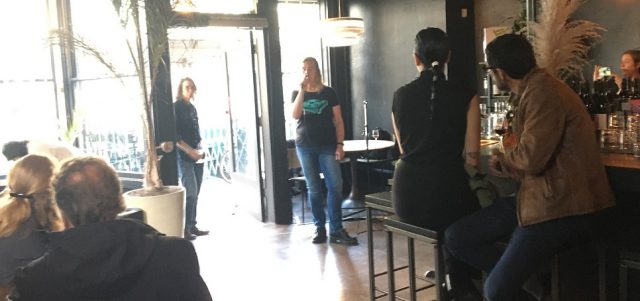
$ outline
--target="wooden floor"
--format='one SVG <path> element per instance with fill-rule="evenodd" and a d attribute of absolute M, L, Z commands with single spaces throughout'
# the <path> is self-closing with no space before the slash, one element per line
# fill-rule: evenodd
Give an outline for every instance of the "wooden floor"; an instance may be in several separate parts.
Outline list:
<path fill-rule="evenodd" d="M 367 256 L 366 220 L 344 222 L 344 226 L 351 235 L 357 234 L 360 244 L 352 247 L 330 244 L 311 244 L 314 226 L 310 224 L 278 225 L 261 222 L 243 211 L 243 204 L 247 203 L 235 189 L 224 182 L 212 180 L 204 183 L 199 202 L 198 226 L 211 231 L 210 235 L 197 238 L 194 242 L 199 258 L 202 276 L 210 289 L 213 299 L 217 301 L 256 300 L 356 301 L 369 300 Z M 375 263 L 377 271 L 383 271 L 386 263 L 381 224 L 377 221 L 374 226 Z M 433 267 L 433 255 L 429 245 L 416 243 L 418 275 Z M 406 264 L 406 240 L 398 237 L 395 242 L 396 265 Z M 396 273 L 397 287 L 408 283 L 405 270 Z M 434 300 L 434 291 L 430 289 L 419 293 L 419 300 Z M 300 213 L 300 197 L 294 197 L 294 216 Z M 386 276 L 377 277 L 378 286 L 386 288 Z"/>

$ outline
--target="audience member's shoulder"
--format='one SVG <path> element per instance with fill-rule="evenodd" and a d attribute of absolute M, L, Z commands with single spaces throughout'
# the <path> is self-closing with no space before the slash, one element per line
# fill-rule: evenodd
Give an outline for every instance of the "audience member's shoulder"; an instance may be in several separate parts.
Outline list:
<path fill-rule="evenodd" d="M 195 255 L 195 249 L 192 243 L 185 239 L 178 237 L 160 235 L 158 238 L 158 244 L 162 245 L 164 249 L 175 252 L 193 252 Z"/>

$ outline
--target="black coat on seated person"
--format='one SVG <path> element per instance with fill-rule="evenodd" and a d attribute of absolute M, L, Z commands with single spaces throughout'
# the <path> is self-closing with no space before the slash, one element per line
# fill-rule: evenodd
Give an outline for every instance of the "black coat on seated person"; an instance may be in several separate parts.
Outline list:
<path fill-rule="evenodd" d="M 12 300 L 20 301 L 37 300 L 124 300 L 154 300 L 189 301 L 212 300 L 206 285 L 200 275 L 198 259 L 192 244 L 184 239 L 163 236 L 154 229 L 140 222 L 129 220 L 114 220 L 100 223 L 90 223 L 58 233 L 51 233 L 48 247 L 45 255 L 27 266 L 18 270 L 15 277 L 16 291 Z"/>

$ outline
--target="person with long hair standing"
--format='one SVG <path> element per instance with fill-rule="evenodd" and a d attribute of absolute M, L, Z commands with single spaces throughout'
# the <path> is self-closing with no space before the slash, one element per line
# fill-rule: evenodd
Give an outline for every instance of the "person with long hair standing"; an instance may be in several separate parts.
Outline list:
<path fill-rule="evenodd" d="M 54 172 L 54 164 L 48 157 L 31 154 L 17 160 L 8 174 L 7 188 L 2 193 L 0 207 L 0 300 L 4 300 L 12 288 L 16 269 L 43 255 L 45 250 L 47 231 L 62 231 L 64 227 L 59 210 L 53 198 L 51 187 L 51 182 Z"/>
<path fill-rule="evenodd" d="M 201 138 L 197 111 L 194 105 L 191 103 L 197 90 L 195 83 L 191 78 L 185 77 L 180 81 L 174 105 L 176 124 L 177 145 L 180 150 L 178 152 L 178 163 L 180 174 L 181 183 L 185 187 L 186 193 L 185 224 L 185 231 L 184 235 L 186 239 L 192 240 L 199 236 L 209 234 L 209 231 L 198 229 L 196 226 L 197 209 L 198 197 L 203 177 L 203 165 L 196 162 L 204 158 L 205 153 L 200 150 Z"/>
<path fill-rule="evenodd" d="M 479 98 L 471 89 L 465 89 L 465 84 L 448 80 L 443 71 L 451 53 L 446 33 L 440 29 L 430 27 L 419 31 L 415 37 L 415 46 L 412 58 L 419 73 L 419 77 L 398 89 L 394 94 L 391 117 L 401 156 L 395 167 L 393 180 L 392 199 L 396 214 L 405 222 L 437 231 L 441 233 L 451 224 L 460 218 L 480 208 L 478 202 L 470 188 L 469 177 L 465 169 L 465 163 L 477 168 L 479 163 L 480 137 L 480 121 Z M 471 268 L 460 262 L 447 258 L 446 263 L 448 270 L 466 271 L 471 272 Z M 453 278 L 454 286 L 471 286 L 472 282 L 458 283 Z"/>
<path fill-rule="evenodd" d="M 297 121 L 296 151 L 302 167 L 306 182 L 316 231 L 312 239 L 312 243 L 324 243 L 328 239 L 325 226 L 326 218 L 323 203 L 322 181 L 319 174 L 323 172 L 328 193 L 327 198 L 327 212 L 329 219 L 329 242 L 350 245 L 358 245 L 357 238 L 349 236 L 342 226 L 342 175 L 339 161 L 344 158 L 343 142 L 344 138 L 344 125 L 340 105 L 335 90 L 323 84 L 318 63 L 315 58 L 308 57 L 303 60 L 303 79 L 300 85 L 300 89 L 294 101 L 292 115 Z"/>

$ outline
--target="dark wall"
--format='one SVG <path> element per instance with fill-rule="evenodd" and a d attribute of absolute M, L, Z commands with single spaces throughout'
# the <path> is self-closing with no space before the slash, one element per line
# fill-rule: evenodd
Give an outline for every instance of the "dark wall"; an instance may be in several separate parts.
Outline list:
<path fill-rule="evenodd" d="M 591 57 L 594 63 L 605 66 L 610 66 L 613 72 L 620 74 L 620 59 L 621 55 L 625 50 L 635 48 L 640 48 L 640 2 L 631 0 L 591 0 L 585 2 L 575 14 L 575 18 L 589 20 L 598 23 L 603 26 L 606 30 L 602 35 L 604 40 L 592 50 Z M 594 66 L 592 65 L 586 67 L 585 76 L 590 76 Z"/>
<path fill-rule="evenodd" d="M 453 77 L 467 77 L 471 86 L 475 84 L 475 59 L 473 6 L 470 0 L 456 1 L 455 5 L 448 4 L 443 0 L 350 0 L 349 5 L 349 16 L 362 17 L 365 22 L 365 32 L 363 40 L 360 44 L 351 47 L 352 118 L 354 139 L 361 139 L 364 121 L 363 110 L 363 100 L 367 101 L 368 120 L 369 129 L 379 127 L 392 131 L 390 116 L 393 94 L 396 89 L 414 79 L 418 74 L 412 57 L 414 36 L 419 30 L 426 27 L 438 27 L 447 31 L 452 41 L 452 45 L 456 46 L 460 52 L 455 54 L 456 58 L 449 67 L 449 75 Z M 463 18 L 460 10 L 463 6 L 467 7 L 467 17 Z"/>

